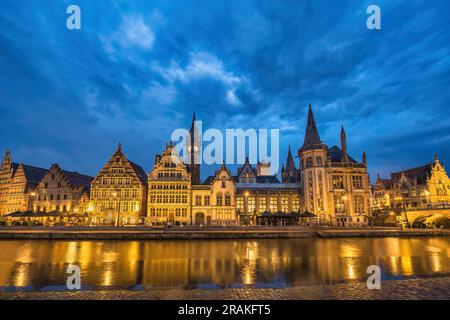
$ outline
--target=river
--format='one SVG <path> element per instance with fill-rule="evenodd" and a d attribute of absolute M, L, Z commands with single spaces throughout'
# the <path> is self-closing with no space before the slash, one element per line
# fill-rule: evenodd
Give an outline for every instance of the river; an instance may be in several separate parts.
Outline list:
<path fill-rule="evenodd" d="M 309 239 L 217 240 L 130 241 L 72 241 L 10 240 L 0 241 L 0 286 L 4 290 L 10 287 L 18 287 L 29 290 L 64 289 L 67 277 L 66 270 L 69 263 L 80 266 L 82 284 L 86 289 L 103 287 L 140 290 L 144 289 L 178 287 L 188 289 L 236 288 L 245 287 L 278 288 L 315 285 L 356 281 L 362 281 L 368 277 L 366 272 L 369 265 L 380 265 L 383 279 L 395 279 L 407 277 L 446 274 L 450 274 L 450 238 L 363 238 Z"/>

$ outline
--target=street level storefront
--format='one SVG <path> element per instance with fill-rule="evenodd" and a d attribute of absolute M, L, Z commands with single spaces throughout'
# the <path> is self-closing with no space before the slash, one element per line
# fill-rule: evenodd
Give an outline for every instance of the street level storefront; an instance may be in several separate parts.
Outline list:
<path fill-rule="evenodd" d="M 18 211 L 6 215 L 1 218 L 3 224 L 10 226 L 53 226 L 58 225 L 65 226 L 88 225 L 90 224 L 90 217 L 86 214 L 65 213 L 55 212 L 57 211 L 49 212 L 34 212 L 28 211 L 22 212 Z"/>

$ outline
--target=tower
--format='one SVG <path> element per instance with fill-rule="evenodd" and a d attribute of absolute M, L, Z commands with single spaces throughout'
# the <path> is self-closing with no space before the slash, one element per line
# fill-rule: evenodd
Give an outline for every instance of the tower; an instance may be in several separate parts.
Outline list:
<path fill-rule="evenodd" d="M 284 168 L 283 166 L 282 175 L 282 179 L 283 183 L 295 183 L 299 181 L 298 173 L 292 154 L 291 150 L 291 146 L 289 144 L 288 150 L 288 154 L 286 162 L 286 167 Z"/>
<path fill-rule="evenodd" d="M 348 164 L 349 160 L 347 149 L 346 138 L 346 134 L 343 126 L 342 125 L 340 137 L 341 141 L 342 158 L 341 161 Z"/>
<path fill-rule="evenodd" d="M 188 140 L 189 142 L 188 150 L 189 154 L 189 162 L 188 169 L 191 174 L 191 184 L 200 184 L 200 157 L 201 149 L 200 151 L 201 144 L 201 140 L 197 126 L 195 112 L 194 112 L 191 126 L 190 131 L 190 136 Z"/>
<path fill-rule="evenodd" d="M 304 141 L 302 147 L 298 150 L 298 154 L 300 161 L 300 169 L 301 183 L 303 184 L 304 200 L 304 209 L 319 216 L 319 219 L 323 220 L 325 216 L 325 208 L 327 208 L 327 193 L 328 191 L 326 175 L 326 169 L 328 157 L 328 148 L 320 139 L 319 133 L 316 125 L 311 105 L 309 105 L 308 116 Z"/>

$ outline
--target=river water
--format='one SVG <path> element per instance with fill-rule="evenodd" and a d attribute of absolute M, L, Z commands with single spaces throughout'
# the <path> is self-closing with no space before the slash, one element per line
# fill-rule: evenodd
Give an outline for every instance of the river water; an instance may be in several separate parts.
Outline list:
<path fill-rule="evenodd" d="M 231 287 L 255 287 L 278 288 L 294 286 L 304 286 L 366 280 L 368 276 L 366 272 L 369 265 L 380 265 L 383 279 L 395 279 L 407 277 L 446 274 L 450 274 L 450 238 L 341 238 L 337 239 L 275 239 L 253 240 L 207 240 L 135 241 L 0 241 L 0 288 L 19 287 L 30 290 L 64 289 L 67 277 L 66 271 L 69 264 L 75 264 L 80 267 L 82 285 L 86 288 L 97 289 L 103 287 L 140 290 L 156 287 L 176 287 L 188 289 L 205 289 Z"/>

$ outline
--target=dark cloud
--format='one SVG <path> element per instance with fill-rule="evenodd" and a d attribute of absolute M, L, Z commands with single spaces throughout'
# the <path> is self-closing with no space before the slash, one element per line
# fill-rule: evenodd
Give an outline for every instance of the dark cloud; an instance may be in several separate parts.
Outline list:
<path fill-rule="evenodd" d="M 192 112 L 196 111 L 206 127 L 279 127 L 282 135 L 281 159 L 285 159 L 288 143 L 295 151 L 303 141 L 307 104 L 313 104 L 321 136 L 329 145 L 338 144 L 340 125 L 345 125 L 352 155 L 358 159 L 366 149 L 372 178 L 378 172 L 385 175 L 390 171 L 431 161 L 435 152 L 439 152 L 443 161 L 450 161 L 450 141 L 447 122 L 450 115 L 450 92 L 447 87 L 450 79 L 450 4 L 442 1 L 379 1 L 382 11 L 382 31 L 369 31 L 365 26 L 367 1 L 349 1 L 334 3 L 327 1 L 224 1 L 116 1 L 77 1 L 82 10 L 82 31 L 68 31 L 65 27 L 65 10 L 69 1 L 6 0 L 0 13 L 0 150 L 11 146 L 15 160 L 43 166 L 59 161 L 64 167 L 95 174 L 114 150 L 117 142 L 122 141 L 129 156 L 149 171 L 155 153 L 160 152 L 174 128 L 189 126 Z"/>

